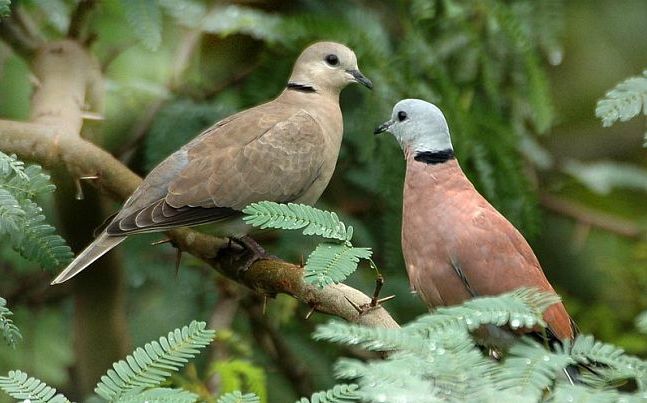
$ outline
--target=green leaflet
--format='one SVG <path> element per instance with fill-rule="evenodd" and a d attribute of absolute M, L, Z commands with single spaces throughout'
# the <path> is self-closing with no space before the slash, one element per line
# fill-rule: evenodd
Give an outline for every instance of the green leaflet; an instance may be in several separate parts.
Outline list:
<path fill-rule="evenodd" d="M 217 403 L 260 403 L 260 399 L 256 395 L 252 393 L 244 394 L 244 395 L 239 391 L 233 391 L 235 392 L 228 393 L 223 395 L 218 398 Z"/>
<path fill-rule="evenodd" d="M 55 269 L 69 262 L 73 255 L 63 238 L 55 233 L 55 228 L 46 223 L 42 210 L 33 200 L 37 197 L 54 191 L 55 187 L 50 181 L 50 176 L 42 172 L 42 168 L 37 165 L 26 166 L 13 155 L 9 156 L 0 152 L 0 236 L 7 236 L 10 240 L 13 248 L 25 258 L 36 262 L 45 269 Z"/>
<path fill-rule="evenodd" d="M 360 401 L 360 396 L 356 393 L 358 386 L 354 384 L 339 384 L 328 390 L 314 393 L 310 399 L 302 398 L 295 403 L 343 403 Z"/>
<path fill-rule="evenodd" d="M 160 337 L 158 341 L 153 341 L 137 349 L 124 359 L 113 364 L 113 368 L 107 371 L 95 388 L 95 392 L 106 400 L 112 401 L 138 394 L 147 389 L 159 386 L 172 372 L 177 371 L 198 353 L 199 349 L 206 347 L 213 339 L 215 332 L 206 329 L 206 323 L 193 321 L 188 325 L 174 330 L 165 337 Z"/>
<path fill-rule="evenodd" d="M 514 393 L 539 399 L 546 388 L 553 384 L 557 373 L 575 362 L 567 353 L 552 353 L 536 342 L 520 341 L 509 350 L 509 355 L 503 364 L 496 367 L 493 376 L 498 388 L 505 390 L 509 389 Z"/>
<path fill-rule="evenodd" d="M 597 103 L 595 113 L 597 117 L 601 119 L 604 127 L 608 127 L 612 125 L 617 121 L 627 121 L 640 114 L 642 109 L 643 115 L 647 115 L 647 70 L 644 70 L 641 76 L 637 76 L 631 77 L 618 84 L 612 89 L 606 93 L 604 98 L 600 99 Z M 647 147 L 647 130 L 645 133 L 645 142 L 644 146 Z"/>
<path fill-rule="evenodd" d="M 239 359 L 220 361 L 214 363 L 211 369 L 210 373 L 218 374 L 220 381 L 220 393 L 234 392 L 243 390 L 251 392 L 257 397 L 258 401 L 262 403 L 267 402 L 267 393 L 266 378 L 264 370 L 248 361 Z"/>
<path fill-rule="evenodd" d="M 552 351 L 529 338 L 511 340 L 511 346 L 498 351 L 503 359 L 493 360 L 486 350 L 478 349 L 475 338 L 468 332 L 484 324 L 524 326 L 542 323 L 543 311 L 558 300 L 558 296 L 529 289 L 521 289 L 501 296 L 474 299 L 460 305 L 436 310 L 401 328 L 389 329 L 375 328 L 335 321 L 317 328 L 314 338 L 377 351 L 389 351 L 384 358 L 372 360 L 340 359 L 335 366 L 335 374 L 340 379 L 349 379 L 358 385 L 356 393 L 362 401 L 405 401 L 410 402 L 461 401 L 495 401 L 508 402 L 567 401 L 569 396 L 583 398 L 572 401 L 625 402 L 640 401 L 647 396 L 644 372 L 647 365 L 644 361 L 626 355 L 617 347 L 598 342 L 589 336 L 583 336 Z M 563 369 L 578 362 L 593 365 L 595 374 L 582 369 L 579 380 L 584 383 L 575 386 L 568 385 Z M 598 395 L 594 393 L 631 377 L 637 380 L 638 391 L 629 394 L 611 390 Z"/>
<path fill-rule="evenodd" d="M 10 12 L 11 12 L 10 7 L 11 1 L 9 0 L 0 0 L 0 18 L 9 16 Z"/>
<path fill-rule="evenodd" d="M 70 401 L 61 394 L 56 394 L 56 389 L 52 388 L 36 378 L 30 377 L 25 373 L 21 371 L 10 371 L 6 377 L 0 377 L 0 388 L 12 397 L 18 400 L 29 400 L 34 403 L 69 403 Z"/>
<path fill-rule="evenodd" d="M 143 402 L 154 403 L 192 403 L 198 401 L 199 397 L 198 395 L 182 389 L 160 388 L 153 388 L 134 395 L 124 396 L 116 401 L 120 403 L 139 403 Z"/>
<path fill-rule="evenodd" d="M 336 213 L 317 209 L 307 205 L 290 203 L 284 204 L 266 201 L 252 203 L 243 210 L 244 215 L 244 221 L 251 225 L 262 228 L 271 228 L 292 230 L 303 229 L 303 235 L 317 235 L 331 240 L 320 244 L 308 257 L 304 272 L 304 281 L 322 288 L 328 285 L 338 283 L 344 280 L 356 270 L 360 259 L 370 259 L 372 252 L 370 248 L 363 248 L 353 247 L 350 241 L 353 235 L 353 228 L 340 221 Z"/>
<path fill-rule="evenodd" d="M 22 339 L 22 335 L 17 327 L 9 317 L 13 315 L 13 312 L 6 307 L 6 300 L 0 296 L 0 332 L 8 345 L 15 348 L 16 344 Z"/>
<path fill-rule="evenodd" d="M 286 204 L 281 204 L 268 201 L 261 201 L 263 202 L 253 203 L 246 207 L 242 212 L 246 214 L 244 221 L 251 225 L 265 229 L 265 228 L 286 229 L 292 230 L 304 228 L 302 232 L 306 235 L 318 235 L 330 239 L 335 239 L 343 241 L 352 239 L 352 227 L 347 227 L 342 223 L 334 212 L 323 211 L 307 205 L 290 203 Z"/>
<path fill-rule="evenodd" d="M 321 288 L 331 284 L 339 283 L 356 270 L 360 259 L 369 259 L 373 252 L 368 248 L 351 247 L 350 243 L 336 244 L 327 242 L 319 244 L 315 250 L 309 256 L 307 260 L 304 272 L 304 278 L 306 282 L 317 286 Z"/>
<path fill-rule="evenodd" d="M 638 115 L 647 103 L 647 70 L 644 70 L 641 76 L 635 76 L 627 79 L 618 84 L 612 89 L 606 93 L 604 98 L 599 100 L 596 107 L 596 116 L 602 120 L 604 128 L 612 125 L 617 121 L 626 121 Z M 643 113 L 647 114 L 647 111 Z"/>

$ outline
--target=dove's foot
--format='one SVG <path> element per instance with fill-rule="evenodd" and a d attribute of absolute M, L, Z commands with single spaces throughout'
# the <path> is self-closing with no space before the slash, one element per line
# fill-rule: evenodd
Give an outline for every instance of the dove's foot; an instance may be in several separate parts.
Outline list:
<path fill-rule="evenodd" d="M 245 260 L 241 264 L 237 272 L 238 277 L 241 277 L 257 260 L 272 259 L 276 259 L 276 256 L 271 255 L 266 252 L 263 247 L 250 237 L 246 235 L 240 238 L 230 237 L 230 241 L 244 248 L 248 252 L 245 257 Z"/>

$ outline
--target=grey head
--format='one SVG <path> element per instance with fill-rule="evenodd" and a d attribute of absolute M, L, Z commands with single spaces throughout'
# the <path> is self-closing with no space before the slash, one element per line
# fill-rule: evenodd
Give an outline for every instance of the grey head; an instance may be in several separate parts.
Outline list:
<path fill-rule="evenodd" d="M 416 155 L 420 153 L 447 153 L 453 155 L 453 149 L 447 123 L 441 110 L 431 103 L 418 99 L 406 99 L 398 102 L 393 109 L 391 119 L 376 128 L 374 133 L 390 132 L 400 144 L 405 153 L 412 153 Z"/>

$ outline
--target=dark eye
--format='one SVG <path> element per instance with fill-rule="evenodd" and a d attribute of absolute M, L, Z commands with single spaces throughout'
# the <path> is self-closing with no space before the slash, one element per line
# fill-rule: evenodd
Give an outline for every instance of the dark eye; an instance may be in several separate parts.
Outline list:
<path fill-rule="evenodd" d="M 403 111 L 399 111 L 397 115 L 398 119 L 400 122 L 404 121 L 407 117 L 407 113 Z"/>
<path fill-rule="evenodd" d="M 339 64 L 339 60 L 337 56 L 334 54 L 330 54 L 325 57 L 325 59 L 326 63 L 332 66 L 335 66 Z"/>

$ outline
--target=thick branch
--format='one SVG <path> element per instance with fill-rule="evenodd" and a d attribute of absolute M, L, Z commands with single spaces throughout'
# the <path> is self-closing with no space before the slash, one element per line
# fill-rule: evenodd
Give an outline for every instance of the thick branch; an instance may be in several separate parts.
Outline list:
<path fill-rule="evenodd" d="M 317 311 L 337 316 L 350 321 L 371 326 L 392 327 L 398 326 L 385 309 L 379 308 L 361 315 L 346 301 L 346 297 L 359 305 L 369 302 L 370 298 L 361 292 L 348 286 L 340 284 L 320 289 L 304 283 L 302 268 L 278 259 L 256 261 L 250 269 L 238 276 L 239 267 L 217 258 L 218 253 L 228 242 L 188 229 L 179 229 L 168 232 L 175 244 L 184 250 L 202 259 L 222 273 L 254 290 L 270 294 L 283 293 L 288 294 L 309 305 Z M 35 124 L 0 120 L 0 149 L 7 153 L 14 153 L 23 158 L 33 160 L 50 167 L 63 163 L 75 175 L 98 174 L 97 185 L 117 199 L 126 199 L 139 184 L 141 179 L 108 153 L 89 142 L 51 127 Z M 235 261 L 235 255 L 226 255 Z"/>

